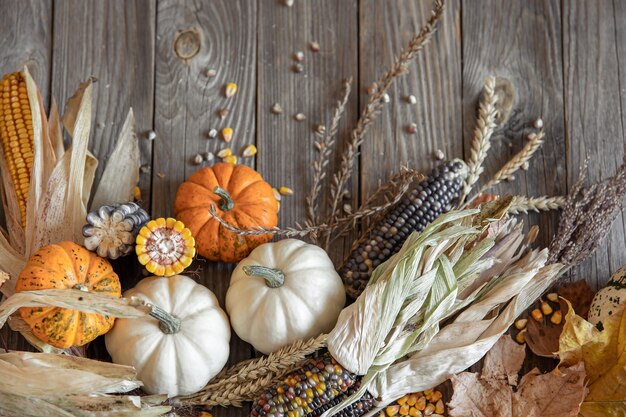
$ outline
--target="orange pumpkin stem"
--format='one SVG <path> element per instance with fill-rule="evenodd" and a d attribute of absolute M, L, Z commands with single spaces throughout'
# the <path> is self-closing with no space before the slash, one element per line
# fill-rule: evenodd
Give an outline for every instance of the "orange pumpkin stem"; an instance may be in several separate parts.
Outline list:
<path fill-rule="evenodd" d="M 151 316 L 159 321 L 159 327 L 162 332 L 166 334 L 174 334 L 179 332 L 181 328 L 181 319 L 171 314 L 159 307 L 153 304 L 148 304 L 150 311 L 150 316 Z"/>
<path fill-rule="evenodd" d="M 257 276 L 262 278 L 266 280 L 266 285 L 271 288 L 276 288 L 280 287 L 284 285 L 285 277 L 283 272 L 277 269 L 267 267 L 259 265 L 253 265 L 249 266 L 243 266 L 242 268 L 245 274 L 249 276 Z"/>
<path fill-rule="evenodd" d="M 218 186 L 213 189 L 213 193 L 220 197 L 220 201 L 218 202 L 218 206 L 221 211 L 228 211 L 233 209 L 234 203 L 229 193 L 224 189 Z"/>

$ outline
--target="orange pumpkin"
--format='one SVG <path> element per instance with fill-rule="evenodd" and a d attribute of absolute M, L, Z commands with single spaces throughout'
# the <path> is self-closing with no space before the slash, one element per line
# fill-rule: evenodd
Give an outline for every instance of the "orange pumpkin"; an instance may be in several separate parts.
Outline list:
<path fill-rule="evenodd" d="M 236 262 L 244 258 L 256 247 L 271 240 L 271 235 L 243 236 L 229 231 L 212 216 L 209 210 L 212 205 L 216 208 L 216 213 L 227 222 L 242 229 L 253 229 L 259 227 L 273 228 L 277 225 L 278 205 L 270 185 L 264 181 L 260 174 L 247 166 L 224 163 L 218 163 L 210 167 L 200 169 L 179 187 L 175 198 L 174 209 L 176 218 L 184 223 L 191 231 L 195 239 L 198 253 L 204 257 L 215 261 Z"/>
<path fill-rule="evenodd" d="M 61 242 L 56 244 L 45 246 L 35 253 L 29 260 L 19 276 L 16 286 L 17 291 L 72 288 L 87 291 L 98 292 L 120 297 L 121 293 L 120 281 L 108 261 L 72 242 Z M 114 318 L 91 313 L 86 313 L 75 310 L 53 307 L 42 307 L 28 308 L 24 307 L 20 309 L 20 316 L 29 326 L 34 335 L 42 341 L 58 348 L 64 348 L 83 345 L 110 330 L 114 323 Z"/>

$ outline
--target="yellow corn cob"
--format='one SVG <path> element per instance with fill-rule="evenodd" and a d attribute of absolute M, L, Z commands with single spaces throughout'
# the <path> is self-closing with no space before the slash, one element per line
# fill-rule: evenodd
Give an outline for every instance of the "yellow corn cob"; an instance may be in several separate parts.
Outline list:
<path fill-rule="evenodd" d="M 15 189 L 22 227 L 25 227 L 26 213 L 26 201 L 28 196 L 33 160 L 33 137 L 32 116 L 26 86 L 26 81 L 22 72 L 16 72 L 4 76 L 0 82 L 0 139 L 7 167 Z"/>

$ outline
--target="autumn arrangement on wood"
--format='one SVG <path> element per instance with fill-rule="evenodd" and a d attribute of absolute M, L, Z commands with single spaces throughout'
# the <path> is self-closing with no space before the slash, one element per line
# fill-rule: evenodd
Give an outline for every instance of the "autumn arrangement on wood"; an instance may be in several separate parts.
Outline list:
<path fill-rule="evenodd" d="M 513 105 L 514 86 L 506 79 L 490 76 L 484 81 L 468 160 L 443 158 L 427 176 L 406 165 L 380 181 L 380 186 L 357 208 L 344 203 L 361 146 L 366 142 L 368 129 L 384 109 L 392 83 L 410 71 L 410 64 L 433 36 L 444 11 L 444 0 L 437 0 L 427 21 L 370 90 L 358 120 L 340 148 L 337 137 L 353 84 L 346 79 L 328 125 L 316 125 L 311 185 L 306 193 L 307 215 L 291 227 L 279 227 L 280 208 L 295 191 L 285 186 L 272 186 L 261 173 L 239 162 L 256 154 L 256 145 L 246 146 L 239 156 L 226 146 L 219 154 L 195 155 L 196 169 L 172 194 L 173 217 L 151 216 L 136 191 L 140 173 L 139 142 L 131 109 L 97 187 L 92 187 L 98 161 L 89 151 L 94 79 L 81 84 L 61 113 L 53 99 L 47 116 L 36 84 L 27 67 L 0 80 L 0 164 L 6 231 L 0 234 L 0 324 L 20 333 L 39 352 L 9 351 L 0 354 L 0 414 L 11 416 L 112 416 L 209 415 L 214 408 L 250 406 L 250 417 L 542 416 L 607 416 L 625 410 L 626 266 L 619 270 L 597 294 L 583 284 L 559 284 L 559 279 L 594 251 L 620 212 L 626 196 L 626 160 L 609 180 L 585 186 L 585 168 L 567 196 L 494 195 L 491 188 L 527 169 L 546 138 L 541 119 L 535 120 L 525 146 L 489 178 L 484 175 L 494 133 L 505 126 Z M 200 267 L 207 262 L 234 265 L 223 306 L 211 290 L 193 279 L 192 263 Z M 525 226 L 520 213 L 561 210 L 559 226 L 548 248 L 536 245 L 538 225 Z M 233 333 L 253 347 L 259 357 L 227 367 Z M 553 370 L 544 374 L 535 369 L 518 378 L 528 346 L 533 355 L 556 359 Z M 342 262 L 333 262 L 329 254 L 343 236 L 355 237 Z M 89 358 L 87 345 L 101 336 L 111 361 Z M 235 132 L 227 126 L 207 134 L 229 146 Z M 235 100 L 239 86 L 229 81 L 221 94 Z M 142 279 L 130 286 L 130 265 L 144 272 Z M 298 72 L 303 58 L 297 52 L 293 71 Z M 467 370 L 484 359 L 480 373 Z M 282 107 L 276 102 L 270 112 L 281 115 Z M 336 156 L 338 168 L 332 173 L 329 161 Z M 311 52 L 319 52 L 320 44 L 310 44 Z M 297 113 L 295 123 L 306 117 Z"/>

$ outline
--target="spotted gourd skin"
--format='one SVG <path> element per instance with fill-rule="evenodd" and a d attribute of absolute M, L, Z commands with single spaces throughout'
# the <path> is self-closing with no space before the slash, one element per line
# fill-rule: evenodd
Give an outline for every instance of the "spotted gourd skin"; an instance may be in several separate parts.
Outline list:
<path fill-rule="evenodd" d="M 177 192 L 174 205 L 175 216 L 189 228 L 196 241 L 197 250 L 200 255 L 212 261 L 236 262 L 246 257 L 256 247 L 271 240 L 272 235 L 243 236 L 233 233 L 215 220 L 209 211 L 212 204 L 215 208 L 218 215 L 227 222 L 242 229 L 252 229 L 260 227 L 272 228 L 276 226 L 278 221 L 278 205 L 270 185 L 264 181 L 261 175 L 247 166 L 224 163 L 218 163 L 210 167 L 203 168 L 191 175 L 189 179 L 180 186 Z M 212 191 L 218 186 L 227 191 L 234 204 L 233 208 L 227 211 L 220 210 L 219 205 L 221 198 Z"/>
<path fill-rule="evenodd" d="M 61 242 L 43 247 L 32 256 L 20 274 L 16 286 L 17 291 L 72 288 L 78 285 L 90 292 L 104 293 L 117 297 L 121 296 L 120 280 L 108 261 L 72 242 Z M 42 341 L 58 348 L 64 348 L 83 345 L 110 330 L 114 323 L 114 318 L 101 315 L 54 307 L 43 307 L 27 308 L 20 308 L 20 314 L 35 336 Z"/>

